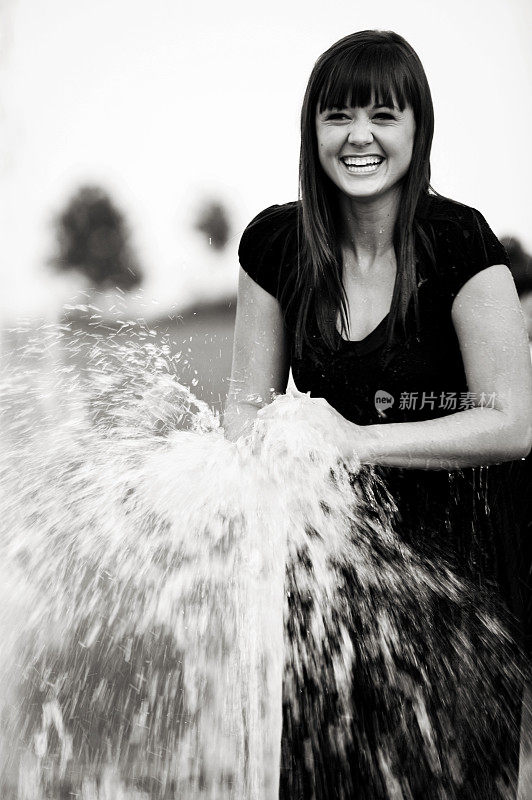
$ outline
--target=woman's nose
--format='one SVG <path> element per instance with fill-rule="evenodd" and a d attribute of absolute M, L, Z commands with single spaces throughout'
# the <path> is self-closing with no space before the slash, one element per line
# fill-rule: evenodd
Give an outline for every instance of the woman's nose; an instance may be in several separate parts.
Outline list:
<path fill-rule="evenodd" d="M 369 121 L 356 121 L 351 124 L 348 136 L 348 140 L 349 144 L 364 145 L 371 143 L 373 139 L 373 135 L 371 131 Z"/>

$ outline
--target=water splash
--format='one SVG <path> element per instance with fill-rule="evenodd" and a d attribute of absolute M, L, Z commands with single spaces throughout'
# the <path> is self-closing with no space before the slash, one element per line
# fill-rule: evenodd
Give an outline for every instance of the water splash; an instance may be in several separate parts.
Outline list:
<path fill-rule="evenodd" d="M 267 428 L 236 447 L 224 438 L 217 416 L 178 382 L 170 348 L 145 328 L 125 323 L 121 338 L 51 326 L 24 337 L 23 346 L 3 359 L 0 398 L 2 447 L 0 463 L 1 574 L 1 783 L 4 796 L 25 800 L 74 795 L 82 798 L 268 800 L 277 797 L 283 705 L 286 741 L 291 742 L 292 784 L 305 798 L 326 797 L 326 776 L 337 772 L 340 797 L 411 799 L 422 785 L 434 800 L 458 799 L 469 769 L 485 759 L 508 725 L 520 677 L 514 645 L 488 604 L 441 563 L 428 562 L 399 541 L 393 530 L 394 504 L 375 474 L 344 463 L 318 431 L 298 423 L 293 411 L 310 397 L 278 397 L 276 417 Z M 508 778 L 500 764 L 500 798 L 506 797 Z M 352 752 L 360 756 L 354 773 Z"/>

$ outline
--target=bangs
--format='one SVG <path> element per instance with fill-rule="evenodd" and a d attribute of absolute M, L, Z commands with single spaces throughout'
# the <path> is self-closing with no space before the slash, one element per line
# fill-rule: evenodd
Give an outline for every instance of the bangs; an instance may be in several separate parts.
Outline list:
<path fill-rule="evenodd" d="M 340 56 L 336 55 L 335 62 L 331 66 L 326 62 L 322 64 L 322 73 L 326 78 L 319 92 L 317 105 L 318 113 L 331 108 L 353 107 L 366 107 L 373 103 L 391 107 L 396 106 L 402 112 L 407 104 L 412 106 L 413 84 L 411 75 L 401 55 L 396 48 L 380 44 L 355 49 L 346 49 Z"/>

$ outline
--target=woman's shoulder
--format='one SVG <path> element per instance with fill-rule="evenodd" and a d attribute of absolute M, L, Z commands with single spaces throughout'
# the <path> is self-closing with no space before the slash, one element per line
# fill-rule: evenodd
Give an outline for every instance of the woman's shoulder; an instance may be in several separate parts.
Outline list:
<path fill-rule="evenodd" d="M 503 246 L 480 211 L 463 203 L 438 195 L 428 195 L 420 206 L 420 210 L 417 219 L 431 243 L 435 265 L 439 274 L 447 278 L 452 295 L 456 295 L 460 289 L 473 275 L 490 266 L 500 264 L 510 265 L 508 256 Z"/>
<path fill-rule="evenodd" d="M 245 228 L 241 236 L 238 251 L 240 265 L 248 275 L 271 294 L 278 297 L 278 291 L 281 280 L 281 275 L 297 253 L 297 232 L 301 211 L 301 201 L 293 201 L 283 204 L 270 206 L 258 213 Z"/>
<path fill-rule="evenodd" d="M 261 211 L 251 220 L 242 233 L 239 250 L 244 245 L 260 244 L 260 246 L 269 245 L 278 238 L 289 233 L 296 228 L 300 212 L 301 201 L 292 201 L 280 205 L 276 204 L 268 207 Z"/>
<path fill-rule="evenodd" d="M 435 226 L 438 230 L 447 229 L 456 231 L 469 229 L 476 226 L 480 220 L 486 221 L 479 210 L 450 198 L 437 194 L 429 194 L 420 202 L 419 211 L 417 215 L 420 222 Z"/>

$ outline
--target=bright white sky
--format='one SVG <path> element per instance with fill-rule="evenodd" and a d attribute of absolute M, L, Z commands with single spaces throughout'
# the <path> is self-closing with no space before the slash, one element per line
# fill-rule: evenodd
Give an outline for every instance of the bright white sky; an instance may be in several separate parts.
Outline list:
<path fill-rule="evenodd" d="M 433 184 L 437 190 L 480 209 L 498 235 L 514 234 L 531 250 L 532 120 L 532 4 L 527 0 L 387 0 L 359 3 L 349 0 L 277 0 L 255 3 L 245 0 L 45 0 L 0 0 L 1 47 L 0 66 L 0 259 L 10 282 L 0 304 L 13 315 L 38 311 L 74 291 L 72 285 L 50 277 L 42 265 L 52 251 L 49 222 L 80 183 L 95 182 L 107 187 L 130 221 L 152 296 L 180 302 L 192 272 L 203 272 L 197 261 L 201 251 L 188 231 L 188 223 L 200 199 L 214 195 L 226 202 L 233 214 L 235 236 L 229 273 L 237 275 L 236 248 L 240 232 L 254 214 L 269 204 L 286 202 L 297 197 L 298 125 L 303 92 L 314 61 L 333 42 L 352 31 L 367 28 L 394 29 L 408 39 L 419 53 L 431 84 L 436 114 L 436 132 L 433 151 Z"/>

